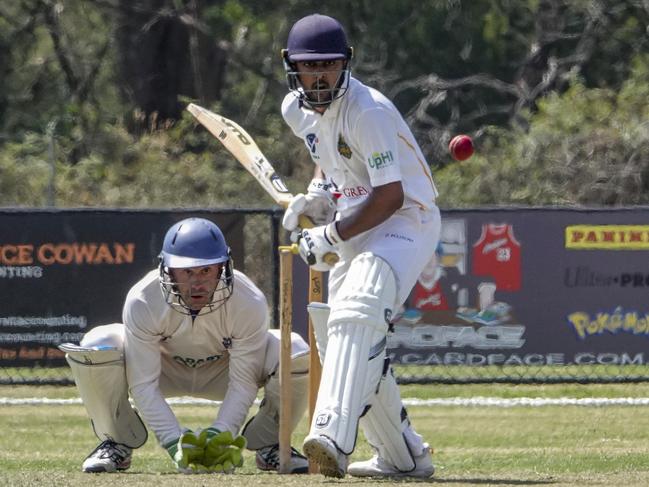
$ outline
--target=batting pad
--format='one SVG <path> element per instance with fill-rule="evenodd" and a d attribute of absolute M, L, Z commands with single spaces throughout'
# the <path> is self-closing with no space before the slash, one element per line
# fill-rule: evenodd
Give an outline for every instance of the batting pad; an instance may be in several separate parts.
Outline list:
<path fill-rule="evenodd" d="M 387 325 L 397 295 L 395 278 L 391 268 L 386 262 L 370 253 L 362 253 L 353 260 L 333 303 L 328 322 L 328 337 L 319 392 L 310 435 L 324 435 L 331 439 L 342 453 L 349 455 L 354 451 L 359 419 L 374 393 L 382 375 L 385 352 Z"/>
<path fill-rule="evenodd" d="M 143 445 L 147 439 L 147 430 L 141 419 L 128 400 L 127 383 L 122 350 L 116 347 L 83 347 L 70 344 L 62 344 L 59 348 L 66 353 L 66 359 L 71 368 L 74 379 L 96 435 L 101 441 L 109 439 L 133 448 L 137 448 Z"/>
<path fill-rule="evenodd" d="M 398 470 L 405 473 L 413 470 L 416 465 L 413 457 L 421 455 L 424 448 L 423 439 L 411 428 L 407 413 L 400 398 L 400 391 L 391 370 L 388 370 L 381 380 L 377 393 L 372 400 L 370 408 L 366 415 L 362 417 L 360 422 L 367 440 L 377 451 L 380 457 Z"/>
<path fill-rule="evenodd" d="M 316 341 L 316 345 L 318 352 L 321 365 L 324 361 L 327 342 L 327 324 L 330 313 L 330 308 L 328 304 L 317 302 L 312 302 L 307 305 L 307 310 L 312 323 Z"/>

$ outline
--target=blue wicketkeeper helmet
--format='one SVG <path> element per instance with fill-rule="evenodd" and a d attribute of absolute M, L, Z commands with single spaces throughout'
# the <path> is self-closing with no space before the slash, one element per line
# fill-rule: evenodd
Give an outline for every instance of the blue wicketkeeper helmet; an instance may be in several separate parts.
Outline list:
<path fill-rule="evenodd" d="M 169 270 L 223 264 L 222 270 L 216 288 L 208 305 L 208 312 L 215 311 L 230 297 L 233 287 L 233 277 L 232 260 L 230 250 L 221 231 L 217 225 L 207 219 L 199 218 L 188 218 L 176 223 L 167 231 L 159 257 L 160 281 L 163 293 L 168 304 L 184 314 L 189 314 L 193 311 L 183 300 Z"/>

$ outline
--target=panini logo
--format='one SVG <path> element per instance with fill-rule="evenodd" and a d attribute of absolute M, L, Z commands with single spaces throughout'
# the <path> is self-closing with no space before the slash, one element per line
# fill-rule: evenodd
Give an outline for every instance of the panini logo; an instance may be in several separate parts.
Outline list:
<path fill-rule="evenodd" d="M 613 250 L 649 250 L 649 225 L 572 225 L 565 228 L 565 247 L 568 249 L 577 249 L 588 250 L 592 249 Z"/>

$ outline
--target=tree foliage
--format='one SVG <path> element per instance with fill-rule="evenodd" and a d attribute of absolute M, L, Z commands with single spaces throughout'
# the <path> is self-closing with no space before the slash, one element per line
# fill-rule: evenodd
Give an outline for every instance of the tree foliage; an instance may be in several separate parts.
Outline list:
<path fill-rule="evenodd" d="M 255 138 L 295 192 L 302 189 L 312 170 L 302 144 L 289 133 L 279 115 L 279 104 L 286 91 L 279 51 L 294 20 L 316 11 L 338 17 L 346 27 L 355 51 L 354 75 L 390 96 L 405 115 L 435 171 L 443 205 L 534 204 L 645 204 L 648 193 L 646 115 L 649 8 L 643 0 L 608 1 L 590 0 L 488 0 L 435 2 L 375 0 L 335 0 L 325 3 L 306 0 L 23 0 L 0 5 L 0 204 L 7 206 L 126 206 L 139 207 L 268 205 L 272 202 L 226 152 L 182 110 L 188 101 L 197 101 L 241 123 Z M 452 135 L 461 132 L 473 135 L 480 154 L 463 164 L 452 164 L 445 148 Z"/>

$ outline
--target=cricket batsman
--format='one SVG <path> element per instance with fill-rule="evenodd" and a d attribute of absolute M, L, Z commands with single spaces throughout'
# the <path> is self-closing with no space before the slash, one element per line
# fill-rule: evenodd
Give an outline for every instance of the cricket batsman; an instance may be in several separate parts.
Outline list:
<path fill-rule="evenodd" d="M 256 466 L 262 470 L 277 470 L 279 465 L 278 436 L 280 333 L 270 329 L 266 298 L 247 276 L 233 268 L 230 250 L 219 227 L 207 219 L 187 218 L 173 225 L 166 233 L 159 259 L 159 268 L 149 272 L 129 290 L 123 309 L 123 323 L 95 327 L 84 336 L 79 346 L 68 344 L 62 345 L 95 434 L 102 443 L 83 461 L 83 472 L 110 472 L 126 470 L 131 465 L 132 450 L 143 445 L 147 439 L 146 424 L 169 455 L 177 470 L 184 473 L 209 472 L 231 472 L 242 464 L 242 449 L 256 450 Z M 170 396 L 190 396 L 223 401 L 214 420 L 203 429 L 194 431 L 180 425 L 165 398 Z M 300 421 L 306 408 L 308 377 L 308 344 L 295 332 L 292 336 L 292 428 Z M 290 473 L 306 473 L 308 464 L 305 457 L 292 448 Z M 260 388 L 264 386 L 265 396 L 256 415 L 239 431 Z M 130 395 L 138 411 L 128 403 Z"/>
<path fill-rule="evenodd" d="M 434 472 L 430 447 L 413 428 L 400 398 L 400 393 L 386 357 L 386 338 L 391 317 L 405 300 L 421 272 L 435 251 L 440 234 L 440 214 L 435 202 L 437 193 L 429 167 L 409 128 L 396 108 L 384 95 L 360 82 L 350 75 L 352 51 L 341 23 L 330 17 L 314 13 L 297 21 L 288 34 L 287 48 L 282 51 L 290 92 L 281 104 L 283 117 L 296 136 L 303 140 L 316 167 L 315 176 L 306 194 L 296 194 L 285 212 L 283 226 L 290 231 L 298 230 L 298 216 L 303 213 L 309 216 L 320 226 L 300 231 L 299 250 L 305 261 L 316 270 L 329 271 L 328 307 L 309 305 L 320 356 L 323 363 L 322 378 L 310 431 L 303 444 L 304 455 L 318 464 L 322 474 L 332 477 L 356 476 L 411 477 L 429 478 Z M 359 421 L 376 455 L 367 461 L 348 464 L 348 458 L 355 446 Z M 332 251 L 341 258 L 333 267 L 322 258 Z"/>

